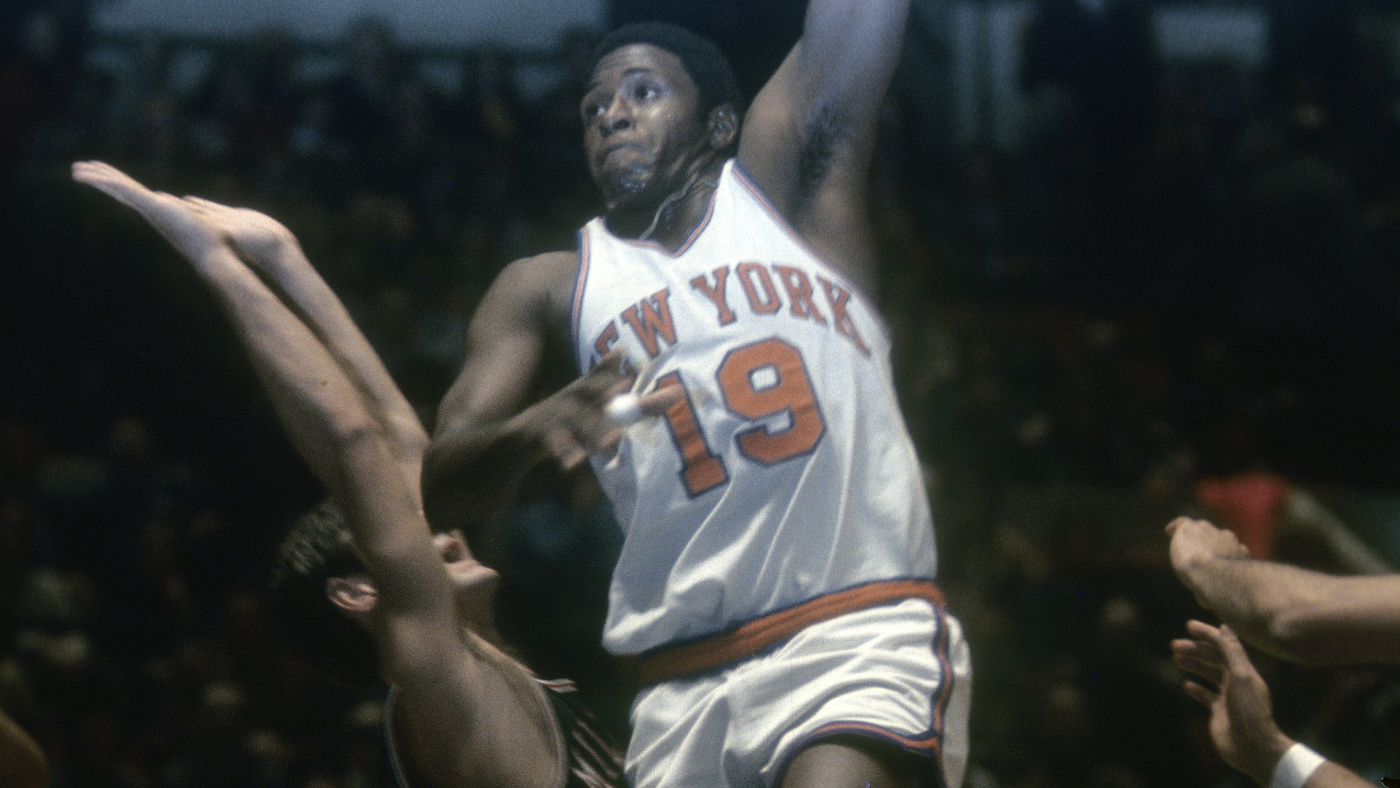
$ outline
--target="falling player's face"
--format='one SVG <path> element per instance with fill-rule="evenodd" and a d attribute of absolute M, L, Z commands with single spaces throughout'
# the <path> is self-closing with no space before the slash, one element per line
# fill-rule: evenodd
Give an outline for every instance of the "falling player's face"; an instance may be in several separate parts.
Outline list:
<path fill-rule="evenodd" d="M 678 56 L 649 44 L 633 44 L 618 49 L 602 57 L 595 69 L 581 105 L 585 134 L 585 151 L 592 176 L 601 189 L 609 212 L 634 207 L 644 210 L 654 209 L 665 197 L 683 186 L 691 164 L 710 149 L 706 120 L 699 115 L 699 91 Z"/>
<path fill-rule="evenodd" d="M 461 594 L 468 596 L 493 592 L 499 577 L 497 572 L 476 560 L 458 531 L 433 534 L 433 542 L 444 562 L 446 570 Z"/>

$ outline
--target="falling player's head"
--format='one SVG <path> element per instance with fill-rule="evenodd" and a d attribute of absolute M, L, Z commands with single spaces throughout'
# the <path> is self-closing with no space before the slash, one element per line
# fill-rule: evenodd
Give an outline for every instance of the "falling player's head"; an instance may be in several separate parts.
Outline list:
<path fill-rule="evenodd" d="M 365 563 L 356 550 L 352 534 L 339 508 L 327 500 L 300 518 L 280 545 L 270 584 L 270 597 L 276 619 L 292 652 L 336 681 L 352 686 L 367 686 L 377 683 L 381 674 L 376 646 L 370 633 L 370 615 L 378 600 L 378 590 Z M 493 628 L 488 614 L 499 576 L 495 571 L 477 562 L 458 533 L 435 533 L 432 538 L 449 580 L 457 590 L 463 611 L 470 611 L 473 619 L 463 622 L 475 628 Z"/>
<path fill-rule="evenodd" d="M 623 26 L 606 37 L 595 50 L 590 80 L 580 107 L 585 129 L 585 148 L 590 170 L 603 193 L 610 210 L 631 205 L 648 210 L 681 187 L 693 174 L 698 164 L 731 154 L 737 143 L 741 98 L 737 83 L 726 58 L 713 43 L 682 28 L 660 22 Z"/>
<path fill-rule="evenodd" d="M 339 509 L 327 500 L 299 518 L 279 548 L 269 588 L 273 612 L 285 641 L 293 653 L 326 675 L 350 686 L 363 687 L 379 682 L 380 667 L 373 641 L 367 630 L 342 613 L 328 600 L 327 591 L 333 578 L 368 578 L 368 570 L 354 549 L 353 541 Z"/>

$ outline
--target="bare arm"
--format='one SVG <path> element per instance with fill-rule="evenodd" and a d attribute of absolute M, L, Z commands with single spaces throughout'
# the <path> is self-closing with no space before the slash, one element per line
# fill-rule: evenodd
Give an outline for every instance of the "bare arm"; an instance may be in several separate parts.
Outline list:
<path fill-rule="evenodd" d="M 7 715 L 0 709 L 0 785 L 16 788 L 42 788 L 49 783 L 49 767 L 42 751 L 34 740 Z"/>
<path fill-rule="evenodd" d="M 513 498 L 523 474 L 543 462 L 556 461 L 568 470 L 582 463 L 590 454 L 610 452 L 621 438 L 621 428 L 604 414 L 608 401 L 626 389 L 619 354 L 610 355 L 597 367 L 553 395 L 525 407 L 542 359 L 549 324 L 566 319 L 567 285 L 572 282 L 576 260 L 572 254 L 559 253 L 516 261 L 498 277 L 476 312 L 468 332 L 467 355 L 462 371 L 440 404 L 436 430 L 424 460 L 423 486 L 427 516 L 439 527 L 462 527 L 468 534 Z M 679 398 L 678 392 L 656 392 L 640 398 L 641 411 L 650 416 L 662 412 Z"/>
<path fill-rule="evenodd" d="M 366 405 L 394 439 L 395 451 L 408 476 L 416 480 L 420 471 L 422 453 L 427 445 L 427 436 L 415 412 L 397 387 L 377 354 L 353 321 L 343 305 L 306 257 L 295 237 L 281 223 L 257 211 L 231 207 L 189 196 L 188 201 L 205 210 L 210 219 L 217 221 L 225 238 L 242 259 L 268 278 L 330 354 L 362 396 Z"/>
<path fill-rule="evenodd" d="M 440 783 L 521 786 L 549 785 L 562 774 L 563 756 L 546 703 L 522 669 L 471 635 L 463 636 L 455 591 L 418 504 L 414 480 L 404 475 L 394 443 L 360 389 L 320 340 L 225 243 L 217 213 L 205 205 L 150 191 L 110 167 L 91 165 L 75 169 L 75 177 L 136 209 L 186 256 L 228 315 L 289 438 L 342 511 L 376 587 L 370 630 L 378 643 L 386 677 L 402 689 L 404 714 L 414 721 L 413 729 L 434 731 L 434 735 L 415 737 L 416 751 L 425 754 L 418 766 Z"/>
<path fill-rule="evenodd" d="M 1219 616 L 1249 642 L 1276 656 L 1311 664 L 1400 663 L 1400 576 L 1335 577 L 1278 563 L 1251 559 L 1233 535 L 1204 521 L 1181 518 L 1168 525 L 1173 569 L 1202 605 Z"/>
<path fill-rule="evenodd" d="M 1187 625 L 1191 638 L 1172 641 L 1174 659 L 1181 668 L 1203 678 L 1214 688 L 1189 680 L 1184 683 L 1185 692 L 1210 711 L 1209 733 L 1217 752 L 1232 767 L 1244 773 L 1260 786 L 1269 786 L 1284 754 L 1296 743 L 1279 729 L 1273 717 L 1270 694 L 1267 686 L 1253 665 L 1239 640 L 1227 625 L 1218 629 L 1193 620 Z M 1328 761 L 1321 764 L 1304 783 L 1304 788 L 1364 788 L 1372 785 L 1343 766 Z"/>
<path fill-rule="evenodd" d="M 752 103 L 740 137 L 739 163 L 809 242 L 836 264 L 868 294 L 874 291 L 874 256 L 865 207 L 866 194 L 878 114 L 899 58 L 909 10 L 909 0 L 810 0 L 801 40 Z"/>

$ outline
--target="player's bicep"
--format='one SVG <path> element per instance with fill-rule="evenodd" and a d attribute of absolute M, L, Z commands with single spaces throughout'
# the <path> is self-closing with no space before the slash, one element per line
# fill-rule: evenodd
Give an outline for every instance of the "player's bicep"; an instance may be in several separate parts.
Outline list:
<path fill-rule="evenodd" d="M 548 293 L 547 283 L 534 260 L 522 260 L 507 268 L 492 286 L 478 308 L 469 325 L 465 360 L 461 372 L 442 402 L 436 435 L 459 430 L 468 430 L 507 419 L 523 406 L 538 372 L 546 340 Z"/>

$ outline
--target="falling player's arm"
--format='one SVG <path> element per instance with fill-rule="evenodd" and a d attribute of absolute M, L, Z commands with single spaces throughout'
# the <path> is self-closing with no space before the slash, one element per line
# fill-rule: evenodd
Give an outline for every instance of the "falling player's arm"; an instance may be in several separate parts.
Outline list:
<path fill-rule="evenodd" d="M 207 211 L 219 222 L 229 242 L 242 258 L 266 277 L 332 356 L 392 437 L 395 451 L 408 476 L 416 481 L 428 438 L 413 408 L 406 400 L 368 341 L 355 325 L 344 306 L 306 257 L 295 236 L 276 220 L 253 210 L 226 206 L 198 198 L 185 198 Z"/>
<path fill-rule="evenodd" d="M 370 629 L 378 644 L 385 677 L 400 688 L 400 715 L 411 715 L 413 729 L 438 731 L 441 735 L 417 738 L 418 766 L 434 784 L 541 786 L 556 783 L 564 768 L 555 728 L 542 695 L 521 690 L 531 685 L 523 670 L 462 635 L 455 590 L 434 544 L 410 482 L 398 463 L 393 440 L 352 380 L 317 337 L 224 242 L 217 216 L 198 204 L 148 190 L 111 168 L 75 170 L 75 176 L 136 209 L 183 253 L 210 288 L 231 321 L 290 440 L 341 510 L 378 592 Z"/>
<path fill-rule="evenodd" d="M 909 0 L 809 0 L 801 39 L 751 105 L 740 138 L 738 161 L 802 235 L 868 294 L 874 291 L 873 246 L 864 207 L 878 115 L 899 58 L 910 5 Z"/>
<path fill-rule="evenodd" d="M 42 788 L 49 784 L 49 767 L 42 751 L 35 741 L 6 714 L 0 709 L 0 785 L 16 788 Z"/>

